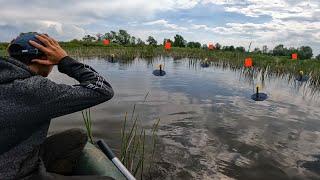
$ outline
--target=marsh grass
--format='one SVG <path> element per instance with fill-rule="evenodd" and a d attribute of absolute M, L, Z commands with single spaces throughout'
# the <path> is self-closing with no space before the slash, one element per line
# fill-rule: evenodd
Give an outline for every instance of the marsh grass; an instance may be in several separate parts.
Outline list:
<path fill-rule="evenodd" d="M 92 126 L 91 111 L 90 109 L 87 109 L 82 111 L 82 115 L 86 129 L 89 140 L 92 144 L 94 144 L 92 132 Z"/>
<path fill-rule="evenodd" d="M 309 86 L 316 91 L 320 91 L 320 61 L 314 60 L 291 60 L 290 57 L 280 56 L 275 56 L 253 53 L 248 53 L 225 51 L 220 50 L 216 51 L 210 51 L 205 49 L 187 48 L 180 48 L 174 47 L 168 51 L 160 46 L 156 47 L 146 46 L 129 47 L 117 46 L 103 47 L 105 46 L 88 46 L 86 47 L 77 47 L 67 48 L 69 53 L 72 55 L 82 57 L 91 57 L 110 58 L 113 53 L 116 59 L 120 59 L 129 62 L 137 58 L 150 59 L 160 57 L 172 57 L 174 60 L 188 58 L 188 59 L 201 60 L 207 59 L 211 65 L 218 66 L 224 68 L 229 68 L 235 70 L 242 70 L 244 63 L 244 59 L 249 56 L 253 59 L 253 67 L 255 72 L 263 71 L 268 73 L 268 76 L 272 76 L 283 77 L 288 75 L 292 79 L 294 79 L 299 71 L 303 71 L 309 75 Z"/>
<path fill-rule="evenodd" d="M 160 119 L 156 120 L 151 129 L 151 132 L 147 131 L 146 129 L 141 126 L 139 117 L 136 113 L 136 105 L 135 103 L 129 120 L 128 116 L 128 112 L 125 113 L 124 121 L 121 132 L 121 142 L 120 159 L 122 162 L 128 169 L 136 178 L 144 179 L 145 176 L 149 173 L 151 168 L 153 164 L 154 156 L 156 150 L 157 136 L 156 132 L 160 121 Z M 151 147 L 147 146 L 147 138 L 151 138 Z M 145 166 L 147 159 L 149 165 L 148 172 L 146 172 L 146 168 Z M 149 132 L 151 135 L 145 135 Z M 145 101 L 149 93 L 145 97 Z"/>

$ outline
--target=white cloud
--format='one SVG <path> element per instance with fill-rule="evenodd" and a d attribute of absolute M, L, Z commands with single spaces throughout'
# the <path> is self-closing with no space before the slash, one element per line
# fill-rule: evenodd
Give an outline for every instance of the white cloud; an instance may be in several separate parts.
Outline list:
<path fill-rule="evenodd" d="M 43 0 L 31 0 L 27 1 L 19 0 L 0 0 L 0 25 L 2 28 L 0 36 L 0 41 L 7 40 L 14 38 L 19 32 L 47 30 L 59 35 L 58 38 L 70 39 L 78 37 L 80 32 L 81 34 L 89 30 L 83 26 L 95 26 L 100 23 L 111 22 L 116 22 L 117 20 L 128 21 L 140 20 L 139 21 L 149 20 L 154 18 L 155 13 L 181 9 L 188 9 L 193 7 L 201 0 L 164 0 L 160 1 L 156 0 L 137 0 L 133 1 L 123 0 L 93 0 L 89 1 L 85 0 L 57 0 L 53 1 Z M 167 24 L 166 27 L 178 30 L 185 30 L 173 24 Z M 72 34 L 68 31 L 72 29 L 77 31 Z"/>
<path fill-rule="evenodd" d="M 27 1 L 19 0 L 0 0 L 0 41 L 13 39 L 19 32 L 34 31 L 47 32 L 62 40 L 65 40 L 82 37 L 85 33 L 103 32 L 111 29 L 111 25 L 114 31 L 121 28 L 127 29 L 133 34 L 137 36 L 141 33 L 144 37 L 146 31 L 158 36 L 160 39 L 179 32 L 194 41 L 200 39 L 204 42 L 206 41 L 219 40 L 232 44 L 243 44 L 250 40 L 255 40 L 258 45 L 283 43 L 290 45 L 311 45 L 320 51 L 320 46 L 319 42 L 320 38 L 320 11 L 319 0 L 310 0 L 306 1 L 296 0 L 161 0 L 136 0 L 132 1 L 126 0 L 57 0 L 53 1 L 43 0 L 31 0 Z M 184 21 L 182 17 L 178 24 L 175 17 L 161 16 L 168 12 L 183 11 L 196 7 L 199 3 L 205 6 L 218 6 L 226 12 L 236 13 L 258 19 L 262 17 L 268 17 L 272 20 L 262 23 L 253 23 L 257 21 L 241 23 L 227 23 L 217 26 L 196 22 L 200 18 L 197 14 L 194 19 Z"/>
<path fill-rule="evenodd" d="M 209 4 L 214 4 L 222 6 L 227 12 L 239 13 L 249 17 L 253 17 L 257 18 L 263 16 L 267 16 L 271 17 L 271 21 L 263 23 L 228 23 L 224 26 L 216 27 L 206 27 L 203 25 L 197 25 L 198 28 L 226 36 L 232 36 L 240 40 L 251 39 L 260 45 L 264 44 L 268 44 L 271 46 L 281 43 L 290 46 L 313 45 L 319 54 L 320 38 L 319 40 L 320 24 L 320 4 L 318 0 L 298 1 L 300 0 L 245 0 L 241 1 L 229 0 L 205 0 L 201 3 L 208 5 Z"/>
<path fill-rule="evenodd" d="M 144 25 L 160 25 L 166 28 L 167 28 L 178 31 L 184 31 L 188 29 L 185 27 L 177 26 L 179 25 L 169 23 L 167 20 L 161 19 L 160 20 L 152 21 L 144 23 Z"/>
<path fill-rule="evenodd" d="M 214 4 L 223 6 L 227 12 L 232 12 L 244 14 L 244 15 L 254 17 L 258 17 L 264 15 L 270 16 L 274 19 L 298 18 L 304 18 L 308 19 L 314 17 L 318 13 L 320 9 L 318 0 L 299 1 L 297 0 L 244 0 L 240 1 L 232 0 L 205 0 L 201 2 L 204 4 Z"/>
<path fill-rule="evenodd" d="M 196 29 L 197 30 L 202 29 L 207 31 L 211 29 L 206 25 L 192 24 L 191 27 L 192 29 Z"/>

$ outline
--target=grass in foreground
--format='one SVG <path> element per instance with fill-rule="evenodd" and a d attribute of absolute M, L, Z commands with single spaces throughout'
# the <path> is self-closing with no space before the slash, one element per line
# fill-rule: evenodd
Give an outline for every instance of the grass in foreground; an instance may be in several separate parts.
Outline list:
<path fill-rule="evenodd" d="M 153 164 L 157 141 L 157 134 L 156 134 L 160 120 L 159 118 L 152 126 L 150 134 L 146 135 L 149 131 L 142 127 L 139 120 L 138 115 L 135 114 L 136 109 L 136 105 L 134 105 L 130 120 L 128 120 L 128 114 L 126 111 L 123 126 L 121 130 L 121 140 L 120 159 L 124 166 L 137 178 L 144 179 L 150 172 Z M 89 140 L 93 145 L 94 143 L 92 132 L 92 121 L 90 108 L 86 110 L 82 111 L 83 118 Z M 148 138 L 151 140 L 151 146 L 147 146 Z M 148 161 L 148 171 L 145 171 L 147 168 L 145 165 L 147 160 Z M 144 102 L 145 102 L 147 97 L 149 93 L 146 94 Z"/>

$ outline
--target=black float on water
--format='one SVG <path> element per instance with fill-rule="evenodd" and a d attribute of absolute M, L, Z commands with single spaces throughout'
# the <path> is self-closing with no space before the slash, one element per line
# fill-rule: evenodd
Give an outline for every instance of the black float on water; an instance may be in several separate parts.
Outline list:
<path fill-rule="evenodd" d="M 200 66 L 204 68 L 210 67 L 209 66 L 210 64 L 209 63 L 207 59 L 207 57 L 205 60 L 200 63 Z"/>
<path fill-rule="evenodd" d="M 114 63 L 115 63 L 114 57 L 116 56 L 113 54 L 111 54 L 111 58 L 110 58 L 109 62 Z"/>
<path fill-rule="evenodd" d="M 308 81 L 309 77 L 310 76 L 304 75 L 304 72 L 302 71 L 300 71 L 298 76 L 296 77 L 296 81 L 303 82 L 304 82 Z"/>
<path fill-rule="evenodd" d="M 162 76 L 166 75 L 166 73 L 163 69 L 161 63 L 159 66 L 159 69 L 153 71 L 153 75 L 158 76 Z"/>
<path fill-rule="evenodd" d="M 251 96 L 251 100 L 252 99 L 255 101 L 263 101 L 267 99 L 268 98 L 267 94 L 263 93 L 259 93 L 259 88 L 257 85 L 256 89 L 256 93 Z"/>

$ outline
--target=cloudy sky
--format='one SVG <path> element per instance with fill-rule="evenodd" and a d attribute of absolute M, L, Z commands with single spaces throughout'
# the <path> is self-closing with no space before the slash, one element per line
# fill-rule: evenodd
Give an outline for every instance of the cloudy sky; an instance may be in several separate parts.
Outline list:
<path fill-rule="evenodd" d="M 104 33 L 111 30 L 126 29 L 129 33 L 145 40 L 150 34 L 162 42 L 163 38 L 172 38 L 177 33 L 183 35 L 187 41 L 198 41 L 202 43 L 218 42 L 224 45 L 248 46 L 252 40 L 254 48 L 266 45 L 271 48 L 278 44 L 295 47 L 303 45 L 308 45 L 312 47 L 316 54 L 320 54 L 320 0 L 314 0 L 53 0 L 49 1 L 43 0 L 0 0 L 0 41 L 9 41 L 21 32 L 33 31 L 46 32 L 60 40 L 68 40 L 82 37 L 86 34 Z"/>

